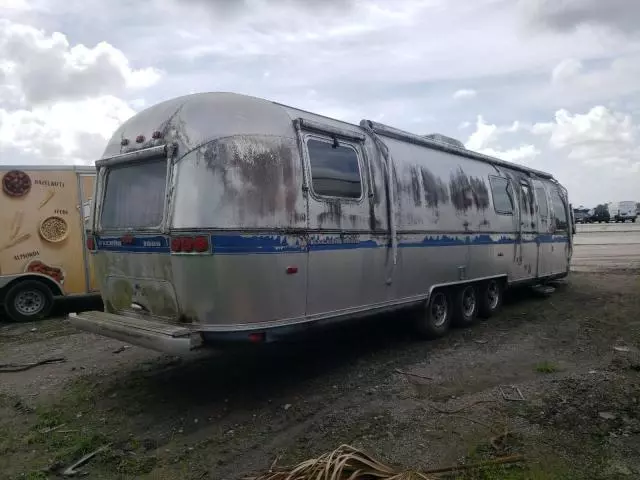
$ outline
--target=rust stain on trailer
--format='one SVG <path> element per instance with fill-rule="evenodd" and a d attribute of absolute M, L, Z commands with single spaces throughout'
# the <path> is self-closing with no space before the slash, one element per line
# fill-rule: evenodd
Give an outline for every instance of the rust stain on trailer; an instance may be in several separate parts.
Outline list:
<path fill-rule="evenodd" d="M 236 202 L 239 212 L 243 215 L 245 209 L 249 213 L 261 216 L 272 215 L 284 207 L 289 218 L 295 220 L 305 220 L 306 214 L 296 211 L 299 190 L 297 170 L 298 158 L 295 152 L 296 145 L 292 140 L 284 138 L 240 135 L 219 140 L 206 145 L 202 153 L 207 167 L 219 177 L 225 189 L 223 196 L 225 202 L 231 203 Z"/>
<path fill-rule="evenodd" d="M 475 206 L 476 209 L 485 210 L 489 205 L 489 199 L 488 190 L 484 180 L 478 177 L 470 176 L 465 173 L 461 167 L 456 172 L 451 174 L 449 186 L 450 188 L 451 200 L 456 210 L 460 210 L 465 212 Z"/>
<path fill-rule="evenodd" d="M 326 203 L 327 206 L 325 211 L 318 214 L 317 219 L 319 226 L 321 226 L 325 223 L 334 223 L 339 229 L 342 225 L 342 207 L 340 201 L 336 200 L 327 200 Z"/>
<path fill-rule="evenodd" d="M 449 202 L 449 197 L 445 183 L 440 178 L 436 177 L 430 170 L 425 167 L 420 167 L 420 173 L 424 190 L 425 203 L 430 207 L 436 209 L 442 204 L 445 204 Z"/>
<path fill-rule="evenodd" d="M 376 206 L 381 204 L 382 200 L 380 193 L 378 178 L 381 177 L 385 178 L 382 173 L 384 168 L 379 155 L 375 155 L 373 163 L 372 180 L 371 184 L 373 195 L 374 202 Z"/>
<path fill-rule="evenodd" d="M 413 166 L 410 168 L 411 186 L 410 190 L 413 197 L 414 205 L 419 208 L 422 204 L 422 197 L 420 189 L 420 175 L 417 167 Z"/>
<path fill-rule="evenodd" d="M 371 231 L 375 231 L 381 227 L 381 224 L 380 220 L 376 217 L 375 212 L 375 206 L 374 201 L 370 201 L 369 204 L 369 227 Z"/>

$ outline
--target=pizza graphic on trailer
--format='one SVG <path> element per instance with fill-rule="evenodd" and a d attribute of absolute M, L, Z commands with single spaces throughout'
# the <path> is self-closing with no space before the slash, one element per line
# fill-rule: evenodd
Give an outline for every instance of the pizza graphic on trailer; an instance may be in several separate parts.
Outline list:
<path fill-rule="evenodd" d="M 2 180 L 3 190 L 6 194 L 12 197 L 22 197 L 28 194 L 31 188 L 32 184 L 30 177 L 25 172 L 18 170 L 11 170 L 4 175 Z"/>
<path fill-rule="evenodd" d="M 64 284 L 65 276 L 65 272 L 61 267 L 49 265 L 38 259 L 36 259 L 29 262 L 25 267 L 25 272 L 32 273 L 37 273 L 48 276 L 61 285 Z"/>

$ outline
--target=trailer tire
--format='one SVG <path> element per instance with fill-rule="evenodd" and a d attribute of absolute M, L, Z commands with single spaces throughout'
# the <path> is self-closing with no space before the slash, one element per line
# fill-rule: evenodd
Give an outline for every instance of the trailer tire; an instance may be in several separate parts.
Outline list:
<path fill-rule="evenodd" d="M 500 310 L 503 300 L 503 282 L 499 279 L 492 279 L 483 283 L 480 288 L 479 303 L 478 314 L 480 318 L 488 319 Z"/>
<path fill-rule="evenodd" d="M 432 339 L 438 338 L 444 336 L 448 331 L 450 327 L 452 315 L 452 307 L 449 293 L 443 289 L 433 290 L 428 301 L 420 310 L 416 323 L 416 327 L 421 336 L 425 338 Z"/>
<path fill-rule="evenodd" d="M 10 288 L 4 297 L 4 306 L 6 313 L 11 320 L 15 322 L 24 322 L 44 319 L 49 316 L 53 307 L 53 295 L 49 287 L 40 281 L 34 280 L 26 280 L 17 283 Z"/>
<path fill-rule="evenodd" d="M 467 327 L 475 323 L 478 315 L 479 302 L 477 286 L 473 284 L 466 284 L 457 288 L 455 292 L 453 314 L 453 323 L 459 327 Z"/>

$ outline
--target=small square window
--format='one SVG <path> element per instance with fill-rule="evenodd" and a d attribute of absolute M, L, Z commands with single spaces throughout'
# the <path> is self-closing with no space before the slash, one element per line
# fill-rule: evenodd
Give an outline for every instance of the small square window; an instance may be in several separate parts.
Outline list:
<path fill-rule="evenodd" d="M 512 215 L 514 208 L 512 196 L 509 190 L 509 184 L 508 179 L 500 177 L 495 177 L 491 176 L 490 181 L 494 206 L 496 213 L 507 215 Z"/>
<path fill-rule="evenodd" d="M 361 198 L 362 188 L 357 150 L 352 145 L 342 142 L 336 142 L 331 139 L 323 140 L 310 138 L 306 140 L 311 170 L 311 177 L 313 190 L 317 195 L 355 199 Z"/>

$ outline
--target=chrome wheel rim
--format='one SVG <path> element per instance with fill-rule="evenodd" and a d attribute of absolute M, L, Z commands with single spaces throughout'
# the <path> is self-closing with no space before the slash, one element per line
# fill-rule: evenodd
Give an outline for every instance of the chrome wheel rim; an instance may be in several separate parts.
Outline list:
<path fill-rule="evenodd" d="M 433 325 L 436 327 L 440 327 L 444 325 L 446 321 L 448 312 L 448 308 L 446 296 L 442 293 L 436 293 L 433 298 L 431 302 L 430 309 L 430 313 L 432 320 Z"/>
<path fill-rule="evenodd" d="M 475 311 L 476 307 L 476 296 L 475 291 L 473 287 L 468 287 L 464 289 L 462 297 L 462 306 L 463 314 L 467 317 L 472 316 Z"/>
<path fill-rule="evenodd" d="M 487 287 L 487 298 L 489 307 L 493 310 L 497 307 L 499 300 L 499 288 L 497 282 L 491 281 Z"/>
<path fill-rule="evenodd" d="M 14 309 L 20 314 L 26 316 L 30 316 L 38 314 L 44 309 L 46 302 L 44 294 L 37 290 L 26 290 L 18 293 L 14 301 Z"/>

